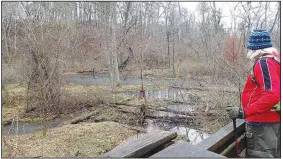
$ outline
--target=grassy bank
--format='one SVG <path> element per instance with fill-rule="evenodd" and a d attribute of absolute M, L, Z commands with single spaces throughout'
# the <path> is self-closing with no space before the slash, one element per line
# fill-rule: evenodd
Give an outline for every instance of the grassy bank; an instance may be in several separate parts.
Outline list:
<path fill-rule="evenodd" d="M 5 136 L 3 140 L 3 157 L 67 157 L 96 157 L 107 151 L 111 150 L 113 148 L 123 141 L 135 134 L 135 130 L 129 130 L 125 125 L 113 122 L 102 122 L 100 123 L 83 123 L 72 125 L 68 124 L 63 126 L 48 130 L 45 137 L 42 136 L 42 132 L 32 134 L 16 136 Z"/>

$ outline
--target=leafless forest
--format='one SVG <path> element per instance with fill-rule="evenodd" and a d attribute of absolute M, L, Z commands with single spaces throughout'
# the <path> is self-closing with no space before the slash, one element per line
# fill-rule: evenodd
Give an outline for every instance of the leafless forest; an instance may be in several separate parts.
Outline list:
<path fill-rule="evenodd" d="M 209 133 L 216 131 L 228 122 L 227 114 L 223 111 L 227 104 L 240 105 L 240 93 L 249 70 L 252 65 L 246 58 L 246 44 L 250 31 L 254 29 L 267 29 L 271 35 L 274 47 L 280 50 L 280 2 L 229 2 L 229 14 L 224 12 L 220 2 L 198 2 L 195 11 L 190 11 L 179 2 L 2 2 L 2 118 L 6 130 L 2 141 L 4 145 L 3 156 L 48 157 L 95 157 L 111 149 L 137 132 L 148 131 L 148 122 L 161 123 L 163 130 L 166 121 L 175 126 L 180 124 L 186 128 L 190 128 Z M 105 142 L 90 141 L 89 139 L 79 138 L 80 134 L 87 134 L 93 138 L 103 138 Z M 114 135 L 110 143 L 104 135 L 104 131 L 109 132 L 113 131 Z M 34 126 L 22 128 L 24 123 L 37 123 L 39 127 Z M 186 108 L 190 105 L 194 111 L 184 111 L 180 104 Z M 75 141 L 67 143 L 72 140 L 65 136 L 77 136 Z M 37 129 L 27 134 L 28 129 Z M 186 129 L 185 138 L 188 138 L 188 130 Z M 97 147 L 96 150 L 86 151 L 91 148 Z M 26 129 L 23 134 L 20 129 Z M 174 109 L 167 107 L 174 105 Z M 37 134 L 30 137 L 30 133 Z"/>

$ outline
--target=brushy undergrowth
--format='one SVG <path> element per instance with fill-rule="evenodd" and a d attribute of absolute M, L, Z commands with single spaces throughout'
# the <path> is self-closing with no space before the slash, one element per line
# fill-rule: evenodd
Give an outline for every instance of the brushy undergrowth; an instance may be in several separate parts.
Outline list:
<path fill-rule="evenodd" d="M 111 103 L 118 103 L 124 102 L 135 105 L 140 105 L 141 100 L 136 97 L 135 98 L 124 96 L 122 92 L 129 91 L 139 91 L 142 87 L 139 85 L 120 85 L 114 89 L 109 86 L 103 85 L 99 86 L 95 85 L 86 86 L 88 85 L 82 85 L 68 84 L 61 87 L 60 113 L 61 112 L 64 114 L 69 114 L 84 108 L 87 107 L 92 107 L 100 104 Z M 26 94 L 27 86 L 23 85 L 15 84 L 9 84 L 2 87 L 3 94 L 2 101 L 2 121 L 6 122 L 16 118 L 23 122 L 42 122 L 40 110 L 32 112 L 25 113 L 25 111 L 27 104 Z M 144 85 L 144 90 L 165 89 L 169 86 L 161 85 Z M 166 102 L 159 101 L 159 102 L 148 101 L 148 105 L 156 105 L 165 104 Z M 52 119 L 54 115 L 50 113 L 47 118 Z"/>

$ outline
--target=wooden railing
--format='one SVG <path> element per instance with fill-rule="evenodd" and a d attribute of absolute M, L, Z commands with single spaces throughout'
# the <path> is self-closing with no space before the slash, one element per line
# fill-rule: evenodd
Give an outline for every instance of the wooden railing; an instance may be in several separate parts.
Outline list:
<path fill-rule="evenodd" d="M 233 124 L 231 121 L 231 123 L 222 128 L 214 134 L 212 135 L 208 138 L 199 143 L 197 146 L 201 147 L 215 153 L 220 154 L 226 157 L 233 157 L 233 158 L 237 157 L 236 152 L 235 140 L 233 134 L 234 129 L 233 128 Z M 245 134 L 245 121 L 241 119 L 237 119 L 236 122 L 236 129 L 238 141 L 238 148 L 239 152 L 241 152 L 245 149 L 246 145 Z"/>
<path fill-rule="evenodd" d="M 155 157 L 229 157 L 236 158 L 235 140 L 233 135 L 233 131 L 234 131 L 232 122 L 225 126 L 215 133 L 208 138 L 196 145 L 192 145 L 188 142 L 181 141 L 174 143 L 172 141 L 177 135 L 176 133 L 160 131 L 152 134 L 147 134 L 139 138 L 132 140 L 125 144 L 117 146 L 117 147 L 101 156 L 102 157 L 129 157 L 133 158 L 150 157 L 150 158 Z M 245 120 L 237 119 L 236 123 L 236 128 L 238 140 L 238 148 L 239 152 L 243 151 L 246 147 L 245 136 Z"/>

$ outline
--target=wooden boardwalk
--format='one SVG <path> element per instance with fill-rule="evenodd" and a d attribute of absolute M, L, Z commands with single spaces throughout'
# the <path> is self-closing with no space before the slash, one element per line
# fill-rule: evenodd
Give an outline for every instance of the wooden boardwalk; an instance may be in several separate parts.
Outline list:
<path fill-rule="evenodd" d="M 161 146 L 163 146 L 167 144 L 172 140 L 177 137 L 177 133 L 175 132 L 160 131 L 156 131 L 156 132 L 149 134 L 144 135 L 140 137 L 130 141 L 128 143 L 121 145 L 118 146 L 112 150 L 106 153 L 102 156 L 100 157 L 132 157 L 130 158 L 137 157 L 143 157 L 145 156 L 152 151 L 153 151 Z"/>
<path fill-rule="evenodd" d="M 163 150 L 151 156 L 150 158 L 157 157 L 211 157 L 224 158 L 224 156 L 212 152 L 197 146 L 191 145 L 190 143 L 186 142 L 179 142 L 175 144 L 171 146 L 170 146 Z"/>
<path fill-rule="evenodd" d="M 147 157 L 151 158 L 158 157 L 221 157 L 219 158 L 229 157 L 236 158 L 236 153 L 233 134 L 233 127 L 232 123 L 230 123 L 208 138 L 196 145 L 192 145 L 188 142 L 183 141 L 179 141 L 175 143 L 171 141 L 178 136 L 176 132 L 158 131 L 154 132 L 150 134 L 146 134 L 139 138 L 137 138 L 117 147 L 101 156 L 99 157 L 115 157 L 134 158 Z M 238 118 L 237 122 L 237 127 L 238 139 L 242 134 L 241 140 L 239 140 L 239 147 L 240 153 L 245 147 L 245 138 L 243 137 L 245 130 L 245 121 Z"/>

